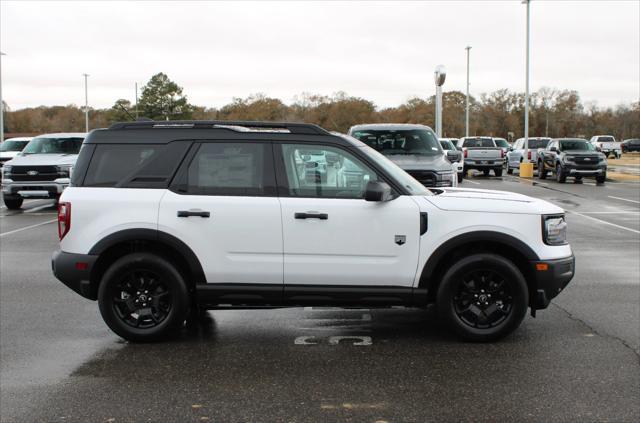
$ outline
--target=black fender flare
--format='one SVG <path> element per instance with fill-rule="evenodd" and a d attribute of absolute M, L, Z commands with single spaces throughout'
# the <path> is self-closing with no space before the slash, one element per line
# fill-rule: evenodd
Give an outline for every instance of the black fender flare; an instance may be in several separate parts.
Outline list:
<path fill-rule="evenodd" d="M 199 260 L 191 248 L 177 237 L 158 230 L 136 228 L 138 229 L 128 229 L 115 232 L 105 237 L 96 243 L 90 250 L 88 254 L 93 255 L 100 255 L 109 248 L 122 242 L 135 241 L 148 241 L 163 244 L 173 249 L 185 259 L 193 278 L 192 282 L 196 284 L 206 283 L 206 279 L 204 273 L 203 268 Z"/>
<path fill-rule="evenodd" d="M 492 242 L 499 243 L 514 249 L 529 261 L 539 261 L 540 259 L 533 249 L 522 241 L 510 235 L 499 232 L 491 231 L 473 231 L 458 235 L 441 244 L 430 256 L 424 266 L 419 281 L 420 288 L 426 288 L 432 278 L 439 263 L 453 251 L 457 248 L 469 243 L 486 242 Z"/>

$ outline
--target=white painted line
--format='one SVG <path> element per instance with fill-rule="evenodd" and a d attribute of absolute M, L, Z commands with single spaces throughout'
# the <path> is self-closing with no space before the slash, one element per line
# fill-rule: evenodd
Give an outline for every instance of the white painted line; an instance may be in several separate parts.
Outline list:
<path fill-rule="evenodd" d="M 16 233 L 30 229 L 46 225 L 57 221 L 57 219 L 53 219 L 53 220 L 43 222 L 25 227 L 9 231 L 8 232 L 0 233 L 0 237 L 13 234 Z"/>
<path fill-rule="evenodd" d="M 640 214 L 640 211 L 605 211 L 603 212 L 580 212 L 583 214 Z"/>
<path fill-rule="evenodd" d="M 480 184 L 481 183 L 477 182 L 467 179 L 464 180 L 466 181 L 473 184 L 480 185 Z"/>
<path fill-rule="evenodd" d="M 568 213 L 578 215 L 591 220 L 607 225 L 619 228 L 620 229 L 626 230 L 633 233 L 640 234 L 640 231 L 634 229 L 619 225 L 590 216 L 580 213 L 573 211 L 567 211 Z"/>
<path fill-rule="evenodd" d="M 358 340 L 358 342 L 353 342 L 353 346 L 368 346 L 372 345 L 372 338 L 369 336 L 333 336 L 329 338 L 329 345 L 337 345 L 343 340 L 347 339 Z"/>
<path fill-rule="evenodd" d="M 29 209 L 25 210 L 24 213 L 31 213 L 47 208 L 49 208 L 53 205 L 49 204 L 44 204 L 46 205 L 39 206 Z"/>
<path fill-rule="evenodd" d="M 297 345 L 316 345 L 319 343 L 317 342 L 310 342 L 311 339 L 315 338 L 315 336 L 301 336 L 296 338 L 295 337 L 294 344 Z"/>
<path fill-rule="evenodd" d="M 619 197 L 611 196 L 607 196 L 610 198 L 611 198 L 624 201 L 630 202 L 638 204 L 640 204 L 640 201 L 628 199 L 623 198 Z"/>

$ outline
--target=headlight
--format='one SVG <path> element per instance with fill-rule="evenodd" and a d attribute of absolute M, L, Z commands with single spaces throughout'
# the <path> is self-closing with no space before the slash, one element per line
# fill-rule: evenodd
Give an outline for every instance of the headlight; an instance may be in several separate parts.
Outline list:
<path fill-rule="evenodd" d="M 458 176 L 452 171 L 443 171 L 441 172 L 436 172 L 436 186 L 452 186 L 454 179 Z"/>
<path fill-rule="evenodd" d="M 57 168 L 58 174 L 63 177 L 69 177 L 70 175 L 70 170 L 72 167 L 72 165 L 58 165 Z"/>
<path fill-rule="evenodd" d="M 599 161 L 602 162 L 606 162 L 606 155 L 605 155 L 601 153 L 600 153 L 599 157 Z"/>
<path fill-rule="evenodd" d="M 575 159 L 575 157 L 573 156 L 565 156 L 564 160 L 567 162 L 573 162 Z"/>
<path fill-rule="evenodd" d="M 11 165 L 5 165 L 4 167 L 3 165 L 2 171 L 3 175 L 7 175 L 11 173 L 12 167 Z"/>
<path fill-rule="evenodd" d="M 567 224 L 564 215 L 555 215 L 553 216 L 543 216 L 543 239 L 546 245 L 563 245 L 567 244 L 566 235 Z"/>

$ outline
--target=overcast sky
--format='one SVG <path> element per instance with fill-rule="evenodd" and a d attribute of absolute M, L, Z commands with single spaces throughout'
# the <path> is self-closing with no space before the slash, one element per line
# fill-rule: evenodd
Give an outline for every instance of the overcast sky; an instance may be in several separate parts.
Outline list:
<path fill-rule="evenodd" d="M 162 71 L 183 87 L 191 103 L 218 108 L 236 98 L 260 92 L 291 104 L 295 95 L 305 92 L 329 95 L 339 90 L 374 101 L 380 107 L 398 105 L 413 96 L 425 97 L 434 94 L 433 69 L 442 63 L 448 71 L 444 89 L 465 91 L 466 65 L 465 46 L 471 45 L 471 95 L 505 88 L 524 92 L 526 6 L 517 1 L 381 2 L 117 2 L 36 2 L 0 1 L 0 49 L 8 55 L 2 57 L 2 94 L 11 109 L 42 105 L 84 104 L 83 72 L 89 74 L 89 104 L 94 107 L 110 107 L 118 97 L 134 100 L 134 82 L 145 83 L 153 74 Z M 593 101 L 604 107 L 640 100 L 640 1 L 536 1 L 531 3 L 531 91 L 544 86 L 578 90 L 584 102 Z"/>

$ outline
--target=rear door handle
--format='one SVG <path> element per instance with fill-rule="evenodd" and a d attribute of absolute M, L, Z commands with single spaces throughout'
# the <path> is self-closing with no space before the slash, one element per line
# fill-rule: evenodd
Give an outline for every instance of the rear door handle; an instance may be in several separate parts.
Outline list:
<path fill-rule="evenodd" d="M 197 217 L 208 218 L 210 217 L 210 212 L 208 211 L 200 211 L 182 210 L 177 212 L 177 217 L 189 217 L 193 216 Z"/>
<path fill-rule="evenodd" d="M 327 220 L 328 218 L 328 214 L 326 213 L 319 213 L 311 212 L 307 213 L 303 212 L 296 212 L 294 215 L 295 219 L 308 219 L 313 218 L 323 220 Z"/>

